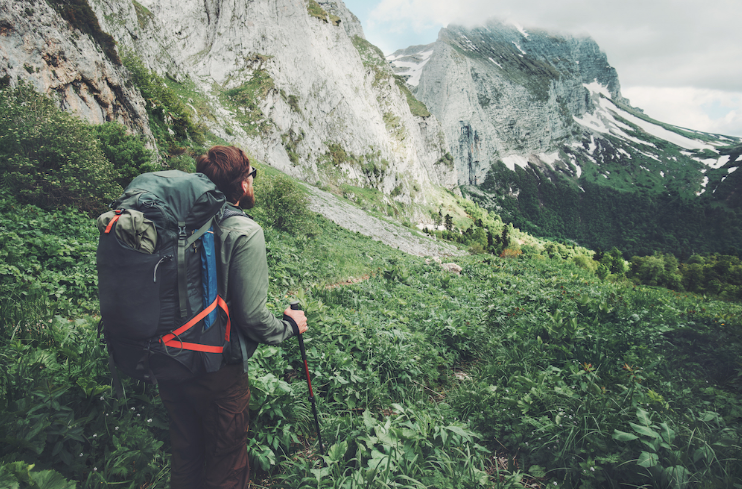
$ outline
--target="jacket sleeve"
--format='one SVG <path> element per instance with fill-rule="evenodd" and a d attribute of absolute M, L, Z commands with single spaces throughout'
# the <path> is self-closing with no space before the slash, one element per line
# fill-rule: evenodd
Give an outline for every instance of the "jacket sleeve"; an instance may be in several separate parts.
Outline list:
<path fill-rule="evenodd" d="M 294 335 L 292 325 L 287 321 L 278 320 L 266 307 L 269 280 L 264 233 L 262 229 L 249 236 L 241 236 L 235 245 L 229 265 L 230 316 L 233 326 L 238 328 L 249 339 L 258 343 L 269 344 L 277 344 Z"/>

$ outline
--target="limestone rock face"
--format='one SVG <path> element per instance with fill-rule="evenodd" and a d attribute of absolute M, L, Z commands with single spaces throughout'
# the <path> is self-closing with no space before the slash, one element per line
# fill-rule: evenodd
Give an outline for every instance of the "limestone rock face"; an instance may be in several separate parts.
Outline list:
<path fill-rule="evenodd" d="M 340 19 L 339 23 L 311 13 L 307 2 L 300 0 L 233 1 L 229 0 L 142 0 L 135 4 L 127 0 L 90 0 L 104 29 L 117 39 L 120 49 L 135 52 L 151 70 L 178 80 L 191 79 L 210 100 L 216 118 L 200 120 L 223 139 L 243 145 L 255 157 L 285 172 L 312 182 L 331 179 L 380 189 L 390 198 L 405 202 L 424 200 L 424 188 L 432 184 L 453 186 L 457 182 L 453 169 L 438 163 L 446 152 L 445 139 L 435 117 L 415 116 L 385 60 L 369 49 L 358 20 L 340 0 L 317 2 L 321 10 Z M 257 75 L 264 80 L 254 121 L 239 121 L 240 110 L 225 103 L 224 92 L 246 86 L 256 80 Z"/>
<path fill-rule="evenodd" d="M 0 1 L 0 77 L 5 77 L 9 83 L 14 84 L 20 79 L 30 84 L 38 91 L 55 97 L 61 108 L 75 112 L 81 117 L 93 123 L 116 121 L 154 141 L 149 127 L 143 99 L 136 90 L 127 85 L 128 76 L 125 69 L 105 55 L 98 44 L 64 20 L 48 3 L 30 0 Z"/>
<path fill-rule="evenodd" d="M 582 85 L 596 82 L 606 88 L 614 100 L 624 103 L 615 69 L 609 66 L 606 57 L 592 39 L 560 36 L 540 31 L 526 31 L 516 26 L 490 20 L 484 27 L 469 30 L 455 26 L 442 29 L 436 42 L 427 46 L 418 46 L 394 53 L 390 58 L 399 74 L 409 76 L 408 84 L 415 86 L 415 94 L 441 122 L 453 155 L 459 184 L 476 185 L 482 183 L 493 161 L 515 155 L 526 158 L 530 154 L 539 155 L 555 151 L 566 141 L 574 140 L 578 127 L 574 119 L 594 109 L 590 92 Z"/>

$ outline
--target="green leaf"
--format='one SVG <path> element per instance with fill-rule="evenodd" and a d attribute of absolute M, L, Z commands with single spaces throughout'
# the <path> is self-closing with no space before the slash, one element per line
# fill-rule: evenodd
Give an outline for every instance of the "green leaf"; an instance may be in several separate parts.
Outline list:
<path fill-rule="evenodd" d="M 635 440 L 639 437 L 636 435 L 621 431 L 617 430 L 614 430 L 614 435 L 613 433 L 612 438 L 616 440 L 625 442 Z"/>
<path fill-rule="evenodd" d="M 651 425 L 651 421 L 647 411 L 641 408 L 638 408 L 636 413 L 637 417 L 641 423 L 645 426 L 649 426 Z"/>
<path fill-rule="evenodd" d="M 658 455 L 653 453 L 645 452 L 641 452 L 637 464 L 643 467 L 652 467 L 658 464 Z"/>
<path fill-rule="evenodd" d="M 68 481 L 59 473 L 53 470 L 45 470 L 37 473 L 31 472 L 31 479 L 35 482 L 39 489 L 76 489 L 76 483 L 74 482 Z"/>
<path fill-rule="evenodd" d="M 529 468 L 527 472 L 531 475 L 536 478 L 542 478 L 546 476 L 546 472 L 544 468 L 538 465 L 534 465 L 530 467 Z"/>
<path fill-rule="evenodd" d="M 675 436 L 675 432 L 664 422 L 659 424 L 661 430 L 661 434 L 662 438 L 667 444 L 671 444 L 674 440 Z"/>
<path fill-rule="evenodd" d="M 654 438 L 658 438 L 661 436 L 653 430 L 647 426 L 642 426 L 629 422 L 630 425 L 637 433 Z"/>
<path fill-rule="evenodd" d="M 341 461 L 345 455 L 348 449 L 348 445 L 347 441 L 342 441 L 344 442 L 333 444 L 327 451 L 327 455 L 324 456 L 324 461 L 329 465 Z"/>

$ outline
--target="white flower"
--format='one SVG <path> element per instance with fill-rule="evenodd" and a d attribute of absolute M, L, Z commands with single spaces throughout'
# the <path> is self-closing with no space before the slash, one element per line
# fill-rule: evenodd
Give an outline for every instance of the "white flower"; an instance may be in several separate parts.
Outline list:
<path fill-rule="evenodd" d="M 94 467 L 93 470 L 95 472 L 97 472 L 98 468 L 97 470 L 97 467 Z"/>
<path fill-rule="evenodd" d="M 147 423 L 151 423 L 153 421 L 150 417 L 150 419 L 147 419 Z"/>
<path fill-rule="evenodd" d="M 136 408 L 135 407 L 131 407 L 130 410 L 134 411 Z"/>
<path fill-rule="evenodd" d="M 137 416 L 138 417 L 142 416 L 138 413 Z"/>
<path fill-rule="evenodd" d="M 100 399 L 102 402 L 104 400 L 104 396 L 101 396 Z"/>
<path fill-rule="evenodd" d="M 93 438 L 97 438 L 97 434 L 93 434 Z"/>
<path fill-rule="evenodd" d="M 594 467 L 590 467 L 590 471 L 593 472 L 595 472 L 595 468 Z"/>
<path fill-rule="evenodd" d="M 119 429 L 118 425 L 116 428 L 115 426 L 115 430 L 118 431 Z"/>
<path fill-rule="evenodd" d="M 81 453 L 80 452 L 79 457 L 83 457 L 83 455 L 85 454 Z"/>

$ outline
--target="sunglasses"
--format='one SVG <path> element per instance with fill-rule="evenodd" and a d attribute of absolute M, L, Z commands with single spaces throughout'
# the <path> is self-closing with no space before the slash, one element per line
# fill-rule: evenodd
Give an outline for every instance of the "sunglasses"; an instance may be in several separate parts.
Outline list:
<path fill-rule="evenodd" d="M 253 167 L 251 171 L 246 175 L 245 179 L 246 179 L 252 176 L 254 180 L 256 178 L 257 174 L 257 168 Z"/>

